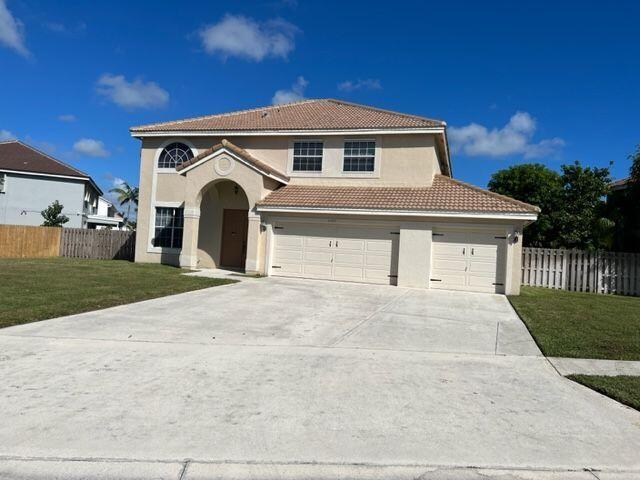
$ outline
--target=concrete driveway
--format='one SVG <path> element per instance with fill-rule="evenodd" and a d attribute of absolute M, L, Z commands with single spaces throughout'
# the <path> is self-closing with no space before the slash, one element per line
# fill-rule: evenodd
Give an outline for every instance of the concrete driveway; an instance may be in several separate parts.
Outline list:
<path fill-rule="evenodd" d="M 620 479 L 640 478 L 640 414 L 558 375 L 541 354 L 503 296 L 313 281 L 267 278 L 0 330 L 0 478 L 161 478 L 176 479 L 217 478 L 502 478 Z"/>

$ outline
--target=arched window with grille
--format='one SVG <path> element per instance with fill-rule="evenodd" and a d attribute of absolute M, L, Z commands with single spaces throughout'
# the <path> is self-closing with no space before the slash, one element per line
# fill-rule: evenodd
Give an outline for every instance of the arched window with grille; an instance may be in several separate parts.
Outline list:
<path fill-rule="evenodd" d="M 158 168 L 174 168 L 184 162 L 190 160 L 193 156 L 192 150 L 185 144 L 179 142 L 175 142 L 166 146 L 162 151 L 158 159 Z"/>

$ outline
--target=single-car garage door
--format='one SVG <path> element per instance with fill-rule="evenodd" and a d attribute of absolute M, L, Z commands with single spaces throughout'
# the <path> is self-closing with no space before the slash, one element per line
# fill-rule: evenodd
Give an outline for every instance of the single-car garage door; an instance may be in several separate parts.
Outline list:
<path fill-rule="evenodd" d="M 398 231 L 391 228 L 333 226 L 299 223 L 281 223 L 274 226 L 274 242 L 272 268 L 272 275 L 384 284 L 396 284 L 397 271 Z"/>
<path fill-rule="evenodd" d="M 504 293 L 505 261 L 505 245 L 506 241 L 504 233 L 475 230 L 438 230 L 434 229 L 432 243 L 432 263 L 430 279 L 431 288 L 451 289 L 483 292 Z"/>

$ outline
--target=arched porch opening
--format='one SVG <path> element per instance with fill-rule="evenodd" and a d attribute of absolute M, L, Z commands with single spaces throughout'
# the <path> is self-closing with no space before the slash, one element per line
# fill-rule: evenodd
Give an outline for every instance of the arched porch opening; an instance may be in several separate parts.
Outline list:
<path fill-rule="evenodd" d="M 200 215 L 198 233 L 198 266 L 206 268 L 227 268 L 244 270 L 247 254 L 249 201 L 244 190 L 240 185 L 233 181 L 227 179 L 211 182 L 201 190 Z"/>

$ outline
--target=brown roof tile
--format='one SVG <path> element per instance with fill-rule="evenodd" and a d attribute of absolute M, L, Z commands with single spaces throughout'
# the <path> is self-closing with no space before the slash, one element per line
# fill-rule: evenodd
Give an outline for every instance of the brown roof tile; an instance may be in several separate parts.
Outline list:
<path fill-rule="evenodd" d="M 444 122 L 419 116 L 396 112 L 334 99 L 310 99 L 292 103 L 270 106 L 159 123 L 131 127 L 131 132 L 194 131 L 231 131 L 308 130 L 357 129 L 386 128 L 416 128 L 445 127 Z"/>
<path fill-rule="evenodd" d="M 77 177 L 89 178 L 89 175 L 46 154 L 30 146 L 19 141 L 14 141 L 0 142 L 0 169 L 49 174 Z"/>
<path fill-rule="evenodd" d="M 176 166 L 176 170 L 180 171 L 196 163 L 222 148 L 225 148 L 247 161 L 259 170 L 264 172 L 280 180 L 284 183 L 289 182 L 289 177 L 280 172 L 269 165 L 261 161 L 254 157 L 248 152 L 225 139 L 222 139 L 220 143 L 216 144 L 200 153 L 196 156 Z"/>
<path fill-rule="evenodd" d="M 288 185 L 273 192 L 260 202 L 258 206 L 289 207 L 301 207 L 417 211 L 477 212 L 482 213 L 539 213 L 538 207 L 461 182 L 442 175 L 436 175 L 431 187 L 365 187 Z"/>

